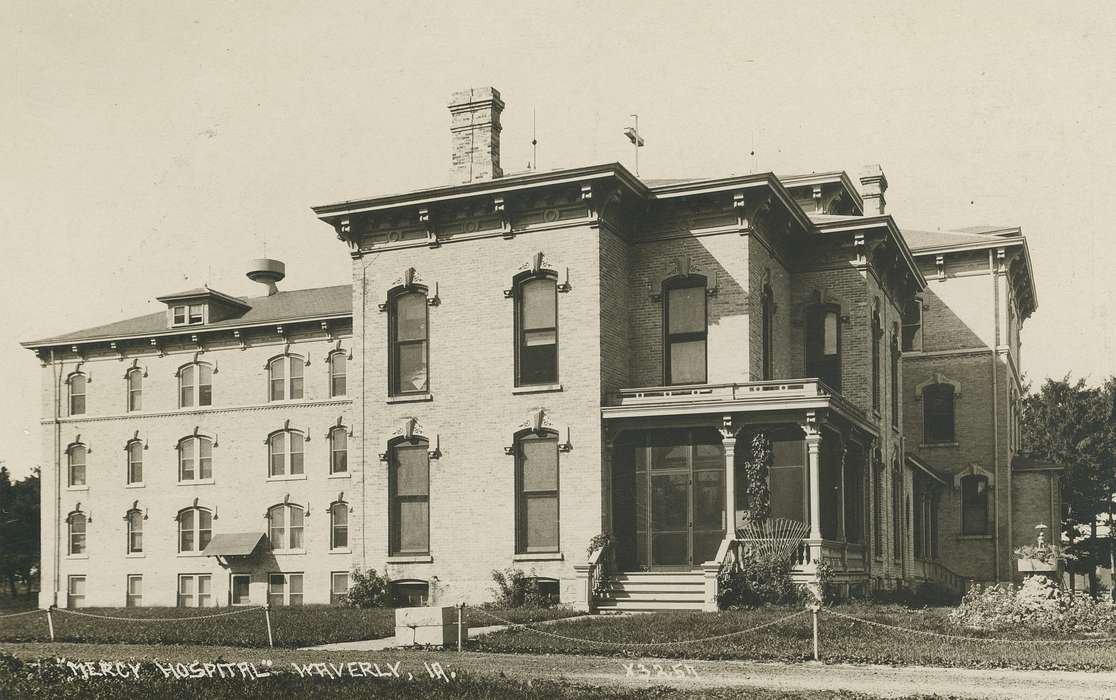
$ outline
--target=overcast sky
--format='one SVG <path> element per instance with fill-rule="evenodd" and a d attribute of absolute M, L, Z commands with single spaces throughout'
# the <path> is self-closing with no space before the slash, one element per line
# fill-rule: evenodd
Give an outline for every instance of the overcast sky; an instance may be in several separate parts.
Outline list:
<path fill-rule="evenodd" d="M 789 173 L 844 169 L 855 175 L 865 163 L 881 163 L 889 179 L 888 210 L 902 227 L 933 229 L 985 224 L 1020 225 L 1029 239 L 1041 305 L 1024 327 L 1023 366 L 1031 380 L 1073 372 L 1096 380 L 1116 369 L 1111 300 L 1116 263 L 1111 224 L 1116 188 L 1106 177 L 1116 159 L 1116 14 L 1111 3 L 872 3 L 796 2 L 791 9 L 765 9 L 750 3 L 445 3 L 56 3 L 8 1 L 0 31 L 0 237 L 0 377 L 6 390 L 0 406 L 0 456 L 18 476 L 39 462 L 39 363 L 18 342 L 158 310 L 154 296 L 203 283 L 233 294 L 257 293 L 243 276 L 247 259 L 264 253 L 287 261 L 287 289 L 342 283 L 348 280 L 348 251 L 308 209 L 311 205 L 444 183 L 449 165 L 448 96 L 460 88 L 493 84 L 506 100 L 502 149 L 504 170 L 521 170 L 531 157 L 532 114 L 536 115 L 539 166 L 546 169 L 620 160 L 631 167 L 631 148 L 621 132 L 636 112 L 648 144 L 639 157 L 643 177 L 698 177 L 759 170 Z"/>

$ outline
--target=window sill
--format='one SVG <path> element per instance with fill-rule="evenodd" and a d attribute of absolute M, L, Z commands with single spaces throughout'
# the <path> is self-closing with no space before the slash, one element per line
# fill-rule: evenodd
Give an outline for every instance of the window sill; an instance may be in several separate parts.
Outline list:
<path fill-rule="evenodd" d="M 215 485 L 215 480 L 211 478 L 209 479 L 204 479 L 185 481 L 179 481 L 177 485 L 182 486 L 207 485 Z"/>
<path fill-rule="evenodd" d="M 959 446 L 958 442 L 955 441 L 951 442 L 946 442 L 924 443 L 920 444 L 918 448 L 922 449 L 949 448 L 955 448 Z"/>
<path fill-rule="evenodd" d="M 396 404 L 420 402 L 428 402 L 433 400 L 432 394 L 428 393 L 422 394 L 406 394 L 386 397 L 385 403 L 392 404 Z"/>
<path fill-rule="evenodd" d="M 305 549 L 300 549 L 280 550 L 272 549 L 271 552 L 274 555 L 280 556 L 289 555 L 304 555 L 307 553 Z"/>
<path fill-rule="evenodd" d="M 534 553 L 521 553 L 513 555 L 513 561 L 561 561 L 565 558 L 561 552 L 536 552 Z"/>
<path fill-rule="evenodd" d="M 297 405 L 308 400 L 305 396 L 301 398 L 285 399 L 270 399 L 266 402 L 270 405 L 283 404 L 293 404 Z"/>
<path fill-rule="evenodd" d="M 351 472 L 338 472 L 336 473 L 332 473 L 328 475 L 328 478 L 333 479 L 347 479 L 351 478 Z"/>
<path fill-rule="evenodd" d="M 982 534 L 980 535 L 957 535 L 957 539 L 960 541 L 972 541 L 993 540 L 993 534 Z"/>
<path fill-rule="evenodd" d="M 271 482 L 294 481 L 307 479 L 306 474 L 301 474 L 297 475 L 290 475 L 268 476 L 267 481 Z"/>
<path fill-rule="evenodd" d="M 389 556 L 386 560 L 388 564 L 402 564 L 433 563 L 433 557 L 428 554 L 426 555 L 399 555 Z"/>
<path fill-rule="evenodd" d="M 352 550 L 349 548 L 343 548 L 341 549 L 332 549 L 328 552 L 331 554 L 351 554 Z"/>
<path fill-rule="evenodd" d="M 71 554 L 66 556 L 66 560 L 88 560 L 90 555 L 86 554 Z"/>
<path fill-rule="evenodd" d="M 133 483 L 129 483 L 125 485 L 125 488 L 144 488 L 145 484 L 142 482 L 135 482 Z"/>
<path fill-rule="evenodd" d="M 125 556 L 127 558 L 145 558 L 145 554 L 141 552 L 132 552 L 130 553 L 126 553 Z"/>
<path fill-rule="evenodd" d="M 563 391 L 562 384 L 557 384 L 534 385 L 519 386 L 512 389 L 512 394 L 529 394 L 553 392 L 559 392 Z"/>
<path fill-rule="evenodd" d="M 191 551 L 189 552 L 178 552 L 176 557 L 185 558 L 196 558 L 206 556 L 200 551 L 195 552 Z"/>
<path fill-rule="evenodd" d="M 86 484 L 82 486 L 68 486 L 66 491 L 76 491 L 78 492 L 83 491 L 87 491 L 90 489 Z"/>

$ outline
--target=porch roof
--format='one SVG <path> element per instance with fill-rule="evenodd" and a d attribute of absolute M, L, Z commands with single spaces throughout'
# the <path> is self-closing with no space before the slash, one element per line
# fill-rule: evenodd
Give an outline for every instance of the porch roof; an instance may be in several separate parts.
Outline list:
<path fill-rule="evenodd" d="M 917 469 L 923 472 L 928 476 L 943 485 L 949 485 L 949 480 L 940 474 L 932 467 L 920 459 L 916 455 L 910 454 L 906 454 L 906 462 L 913 468 Z"/>
<path fill-rule="evenodd" d="M 606 420 L 712 414 L 725 414 L 781 410 L 802 411 L 831 409 L 873 436 L 878 435 L 880 429 L 865 414 L 837 392 L 816 378 L 739 383 L 698 384 L 629 388 L 619 390 L 611 399 L 611 405 L 601 407 L 602 418 Z"/>
<path fill-rule="evenodd" d="M 251 556 L 266 536 L 261 532 L 248 532 L 246 533 L 219 533 L 214 535 L 203 551 L 203 554 L 208 556 L 241 557 Z"/>

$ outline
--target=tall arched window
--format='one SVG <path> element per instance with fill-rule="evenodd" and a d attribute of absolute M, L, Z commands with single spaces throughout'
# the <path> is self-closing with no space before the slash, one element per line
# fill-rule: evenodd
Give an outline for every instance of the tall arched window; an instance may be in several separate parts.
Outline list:
<path fill-rule="evenodd" d="M 924 387 L 922 392 L 924 416 L 924 443 L 948 443 L 955 441 L 955 419 L 954 410 L 955 388 L 952 384 L 936 383 Z"/>
<path fill-rule="evenodd" d="M 69 547 L 68 552 L 70 556 L 86 554 L 86 539 L 87 519 L 86 515 L 80 512 L 75 512 L 70 514 L 67 520 L 69 533 Z"/>
<path fill-rule="evenodd" d="M 877 458 L 873 458 L 873 484 L 872 488 L 873 506 L 873 546 L 875 558 L 882 560 L 884 556 L 883 533 L 883 515 L 884 493 L 883 489 L 884 477 L 884 464 Z"/>
<path fill-rule="evenodd" d="M 897 461 L 893 464 L 892 473 L 892 504 L 893 554 L 894 561 L 902 560 L 903 546 L 903 490 L 901 470 Z"/>
<path fill-rule="evenodd" d="M 269 401 L 303 399 L 304 359 L 297 355 L 284 355 L 271 359 L 268 364 L 269 378 Z"/>
<path fill-rule="evenodd" d="M 127 463 L 126 484 L 141 484 L 143 481 L 143 457 L 144 447 L 142 441 L 136 439 L 128 442 L 126 448 L 126 457 Z"/>
<path fill-rule="evenodd" d="M 922 300 L 914 298 L 904 306 L 902 324 L 902 351 L 922 351 Z"/>
<path fill-rule="evenodd" d="M 212 439 L 206 436 L 195 435 L 182 438 L 178 444 L 179 472 L 179 482 L 201 481 L 212 479 L 212 453 L 213 443 Z"/>
<path fill-rule="evenodd" d="M 134 554 L 143 552 L 143 523 L 144 517 L 142 512 L 137 509 L 132 509 L 127 512 L 125 517 L 127 533 L 127 553 Z"/>
<path fill-rule="evenodd" d="M 347 391 L 347 354 L 341 350 L 333 351 L 329 356 L 330 390 L 330 397 L 336 397 L 346 396 Z"/>
<path fill-rule="evenodd" d="M 126 377 L 127 403 L 127 411 L 132 412 L 142 410 L 143 369 L 133 368 L 127 372 Z"/>
<path fill-rule="evenodd" d="M 762 355 L 761 368 L 763 381 L 774 379 L 774 331 L 773 326 L 775 309 L 773 292 L 769 285 L 765 285 L 763 290 L 762 303 L 761 330 L 761 349 Z"/>
<path fill-rule="evenodd" d="M 821 304 L 808 307 L 806 323 L 806 376 L 816 377 L 835 390 L 841 391 L 841 364 L 840 309 L 837 305 Z"/>
<path fill-rule="evenodd" d="M 269 537 L 273 551 L 283 551 L 302 550 L 304 546 L 303 536 L 305 511 L 300 505 L 285 503 L 271 507 L 268 511 L 269 529 Z"/>
<path fill-rule="evenodd" d="M 987 477 L 980 475 L 967 475 L 960 480 L 961 494 L 962 535 L 988 535 L 989 491 L 989 483 Z"/>
<path fill-rule="evenodd" d="M 330 508 L 330 548 L 334 550 L 349 548 L 348 539 L 348 523 L 349 507 L 347 503 L 341 502 L 336 502 Z"/>
<path fill-rule="evenodd" d="M 336 426 L 330 430 L 329 434 L 330 450 L 330 474 L 340 474 L 347 473 L 347 452 L 348 430 L 343 426 Z"/>
<path fill-rule="evenodd" d="M 706 278 L 699 275 L 691 275 L 664 282 L 664 311 L 665 345 L 664 362 L 666 384 L 680 384 L 705 383 L 707 379 L 707 337 Z"/>
<path fill-rule="evenodd" d="M 199 552 L 203 551 L 212 538 L 212 513 L 205 508 L 193 507 L 180 511 L 178 515 L 179 535 L 179 553 Z"/>
<path fill-rule="evenodd" d="M 178 371 L 179 395 L 179 408 L 186 408 L 198 406 L 208 406 L 212 404 L 212 378 L 213 370 L 212 366 L 206 363 L 195 362 L 181 366 Z"/>
<path fill-rule="evenodd" d="M 891 425 L 899 427 L 900 409 L 900 404 L 899 399 L 901 387 L 900 364 L 900 351 L 899 340 L 896 334 L 893 332 L 890 345 L 890 374 L 891 390 L 890 394 L 891 412 Z"/>
<path fill-rule="evenodd" d="M 87 449 L 85 445 L 79 443 L 69 446 L 67 453 L 69 486 L 74 487 L 86 486 L 87 482 L 86 464 L 87 454 Z"/>
<path fill-rule="evenodd" d="M 557 283 L 554 277 L 549 275 L 526 276 L 517 281 L 514 289 L 516 309 L 515 317 L 516 329 L 516 385 L 520 386 L 558 383 Z"/>
<path fill-rule="evenodd" d="M 872 315 L 870 331 L 871 338 L 872 398 L 872 407 L 878 412 L 881 408 L 881 341 L 883 334 L 883 330 L 880 313 L 876 310 Z"/>
<path fill-rule="evenodd" d="M 273 433 L 268 437 L 269 453 L 269 477 L 299 476 L 304 474 L 304 445 L 305 437 L 303 433 L 295 430 L 285 429 Z"/>
<path fill-rule="evenodd" d="M 428 389 L 428 312 L 427 293 L 418 289 L 393 295 L 389 301 L 390 395 L 425 393 Z"/>
<path fill-rule="evenodd" d="M 389 554 L 397 555 L 429 554 L 429 460 L 428 443 L 421 439 L 396 442 L 390 449 L 389 484 Z"/>
<path fill-rule="evenodd" d="M 557 435 L 548 432 L 540 434 L 524 434 L 516 440 L 516 553 L 559 552 L 559 468 Z"/>
<path fill-rule="evenodd" d="M 86 391 L 87 379 L 86 375 L 80 372 L 75 372 L 67 379 L 68 391 L 68 401 L 69 415 L 80 415 L 86 413 Z"/>

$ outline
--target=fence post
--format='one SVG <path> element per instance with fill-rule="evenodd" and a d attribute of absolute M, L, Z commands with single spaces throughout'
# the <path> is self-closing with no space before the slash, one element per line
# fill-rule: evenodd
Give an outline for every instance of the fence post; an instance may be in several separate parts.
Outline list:
<path fill-rule="evenodd" d="M 464 602 L 458 604 L 457 608 L 457 649 L 459 653 L 463 653 L 463 611 L 465 606 Z"/>
<path fill-rule="evenodd" d="M 52 617 L 52 611 L 55 606 L 52 603 L 46 610 L 47 619 L 50 637 L 50 639 L 53 643 L 55 640 L 55 634 L 53 622 Z"/>
<path fill-rule="evenodd" d="M 274 647 L 272 628 L 270 614 L 270 601 L 267 601 L 264 608 L 265 612 L 265 619 L 266 619 L 269 647 Z"/>
<path fill-rule="evenodd" d="M 811 603 L 810 608 L 812 613 L 813 633 L 813 657 L 815 661 L 820 661 L 819 652 L 818 618 L 819 605 L 816 603 Z"/>

